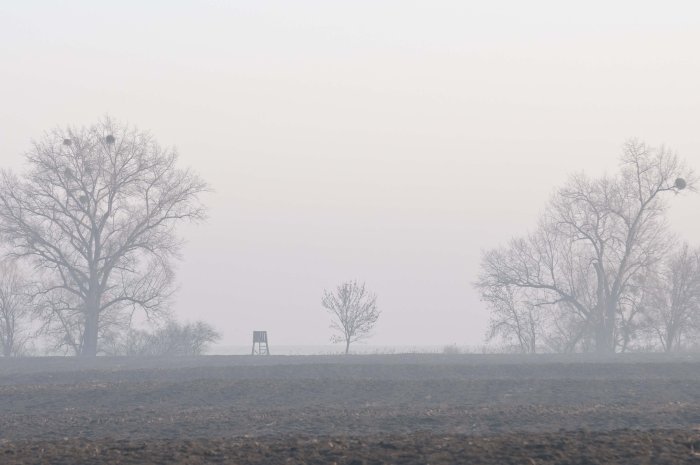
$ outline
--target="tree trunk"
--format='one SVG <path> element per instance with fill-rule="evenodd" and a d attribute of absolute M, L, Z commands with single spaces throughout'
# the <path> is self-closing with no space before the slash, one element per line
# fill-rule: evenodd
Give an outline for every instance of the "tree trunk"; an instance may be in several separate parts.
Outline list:
<path fill-rule="evenodd" d="M 90 297 L 86 303 L 86 313 L 85 326 L 83 336 L 83 343 L 81 356 L 94 357 L 97 355 L 98 331 L 98 306 L 97 299 Z"/>
<path fill-rule="evenodd" d="M 350 340 L 348 339 L 346 339 L 346 343 L 345 354 L 347 355 L 349 352 Z"/>
<path fill-rule="evenodd" d="M 5 336 L 2 341 L 3 343 L 3 357 L 9 357 L 13 355 L 14 337 L 14 330 L 13 325 L 7 317 L 3 323 L 5 327 L 4 328 Z"/>
<path fill-rule="evenodd" d="M 615 305 L 609 303 L 604 306 L 605 310 L 601 315 L 596 330 L 596 352 L 603 354 L 611 354 L 615 352 L 615 341 L 614 337 L 615 327 Z"/>
<path fill-rule="evenodd" d="M 666 352 L 672 352 L 678 349 L 678 347 L 680 344 L 680 339 L 677 335 L 676 327 L 675 329 L 672 325 L 667 331 Z"/>

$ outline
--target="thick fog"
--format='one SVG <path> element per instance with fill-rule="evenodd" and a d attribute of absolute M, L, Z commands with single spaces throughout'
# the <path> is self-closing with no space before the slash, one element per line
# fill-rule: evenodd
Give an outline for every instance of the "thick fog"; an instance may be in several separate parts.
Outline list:
<path fill-rule="evenodd" d="M 652 2 L 585 2 L 576 7 L 560 2 L 367 2 L 87 2 L 0 2 L 0 157 L 3 167 L 19 168 L 32 140 L 56 125 L 89 125 L 105 114 L 150 131 L 162 145 L 177 147 L 183 165 L 193 167 L 215 190 L 203 199 L 210 209 L 207 223 L 179 229 L 187 243 L 176 273 L 180 287 L 173 310 L 180 319 L 209 321 L 223 334 L 222 345 L 247 345 L 254 329 L 268 330 L 271 345 L 327 345 L 330 335 L 328 316 L 321 306 L 322 292 L 347 279 L 361 280 L 376 294 L 382 314 L 370 343 L 381 345 L 482 344 L 489 314 L 473 288 L 481 252 L 532 228 L 550 193 L 572 173 L 582 171 L 595 175 L 615 170 L 623 141 L 635 136 L 653 145 L 666 144 L 700 170 L 700 141 L 697 128 L 700 111 L 700 15 L 691 13 L 694 2 L 668 2 L 662 11 Z M 696 244 L 700 235 L 699 196 L 674 197 L 669 219 L 673 230 Z"/>

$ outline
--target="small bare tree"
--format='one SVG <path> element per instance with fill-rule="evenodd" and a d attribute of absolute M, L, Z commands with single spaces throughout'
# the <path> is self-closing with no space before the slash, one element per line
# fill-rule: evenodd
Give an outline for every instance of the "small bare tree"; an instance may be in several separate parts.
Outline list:
<path fill-rule="evenodd" d="M 482 299 L 489 304 L 492 311 L 487 337 L 488 341 L 499 337 L 508 345 L 508 349 L 513 349 L 522 353 L 536 353 L 541 342 L 542 325 L 541 308 L 519 298 L 518 289 L 510 286 L 496 286 L 483 290 Z"/>
<path fill-rule="evenodd" d="M 340 333 L 332 337 L 333 342 L 345 342 L 345 351 L 347 355 L 351 343 L 368 337 L 380 315 L 376 304 L 377 296 L 366 290 L 364 283 L 359 284 L 355 281 L 348 281 L 339 285 L 334 292 L 323 291 L 322 304 L 331 315 L 332 322 L 330 327 Z"/>
<path fill-rule="evenodd" d="M 21 355 L 30 336 L 29 329 L 31 307 L 29 286 L 15 262 L 10 260 L 0 261 L 0 344 L 2 348 L 2 355 L 6 357 Z"/>
<path fill-rule="evenodd" d="M 210 345 L 222 337 L 212 326 L 207 323 L 200 321 L 193 323 L 179 323 L 175 321 L 169 321 L 168 323 L 152 332 L 141 330 L 129 330 L 123 338 L 116 343 L 110 352 L 115 355 L 138 356 L 195 356 L 204 354 Z"/>
<path fill-rule="evenodd" d="M 696 335 L 700 329 L 700 250 L 692 250 L 688 244 L 684 244 L 668 258 L 663 265 L 655 283 L 647 284 L 652 291 L 644 308 L 647 319 L 646 323 L 657 337 L 664 350 L 668 352 L 680 349 L 684 341 Z"/>
<path fill-rule="evenodd" d="M 147 133 L 105 119 L 90 128 L 54 130 L 35 143 L 32 150 L 26 155 L 28 170 L 20 176 L 4 171 L 0 180 L 0 235 L 8 244 L 13 256 L 31 261 L 41 272 L 45 327 L 51 332 L 64 335 L 60 340 L 77 354 L 95 356 L 98 350 L 100 335 L 111 330 L 111 325 L 129 318 L 129 314 L 140 309 L 150 318 L 162 314 L 173 289 L 172 260 L 178 256 L 180 242 L 175 233 L 175 226 L 185 220 L 198 220 L 204 217 L 204 208 L 199 201 L 200 194 L 206 190 L 206 184 L 190 170 L 177 168 L 177 153 L 162 147 Z"/>

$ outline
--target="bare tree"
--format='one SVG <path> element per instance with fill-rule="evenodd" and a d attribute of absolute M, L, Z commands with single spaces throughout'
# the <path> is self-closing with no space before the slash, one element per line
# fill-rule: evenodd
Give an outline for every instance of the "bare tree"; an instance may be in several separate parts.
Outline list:
<path fill-rule="evenodd" d="M 512 240 L 507 247 L 486 252 L 482 260 L 481 271 L 476 285 L 483 293 L 492 293 L 493 289 L 506 286 L 520 289 L 532 306 L 553 307 L 570 315 L 568 319 L 576 330 L 566 331 L 572 339 L 565 346 L 587 348 L 593 345 L 598 352 L 614 352 L 621 344 L 621 323 L 630 324 L 631 320 L 622 313 L 626 308 L 621 304 L 632 289 L 634 279 L 658 264 L 665 254 L 670 243 L 665 221 L 666 204 L 664 194 L 694 188 L 695 177 L 674 154 L 663 148 L 656 149 L 631 140 L 624 147 L 619 175 L 591 179 L 584 175 L 573 176 L 551 199 L 535 231 L 526 237 Z"/>
<path fill-rule="evenodd" d="M 323 291 L 322 304 L 332 316 L 331 328 L 339 332 L 339 335 L 333 335 L 332 342 L 345 342 L 345 351 L 347 355 L 351 343 L 368 337 L 370 332 L 381 314 L 376 305 L 377 296 L 366 290 L 364 283 L 359 284 L 355 281 L 348 281 L 339 285 L 334 292 Z"/>
<path fill-rule="evenodd" d="M 29 327 L 31 310 L 29 285 L 14 261 L 5 260 L 0 263 L 0 343 L 2 347 L 2 355 L 6 357 L 21 355 L 29 338 Z"/>
<path fill-rule="evenodd" d="M 680 349 L 684 341 L 697 334 L 700 329 L 700 250 L 694 250 L 686 243 L 673 253 L 663 264 L 655 282 L 648 284 L 648 288 L 652 290 L 644 308 L 647 318 L 645 322 L 657 337 L 664 350 L 668 352 Z"/>
<path fill-rule="evenodd" d="M 542 322 L 541 308 L 528 301 L 522 301 L 518 293 L 519 289 L 509 286 L 502 286 L 483 289 L 482 299 L 488 303 L 492 311 L 488 332 L 487 339 L 491 340 L 501 337 L 509 347 L 523 353 L 536 353 L 541 342 Z"/>
<path fill-rule="evenodd" d="M 63 335 L 65 344 L 77 353 L 90 356 L 97 355 L 100 334 L 110 330 L 110 326 L 140 309 L 150 318 L 162 314 L 173 287 L 172 260 L 177 257 L 180 243 L 175 234 L 175 226 L 185 220 L 201 220 L 205 209 L 198 199 L 207 185 L 189 169 L 178 169 L 176 152 L 160 147 L 150 134 L 105 119 L 88 128 L 51 131 L 33 145 L 33 149 L 26 155 L 28 170 L 20 176 L 4 171 L 0 183 L 0 234 L 10 245 L 13 256 L 32 261 L 42 278 L 46 328 Z"/>

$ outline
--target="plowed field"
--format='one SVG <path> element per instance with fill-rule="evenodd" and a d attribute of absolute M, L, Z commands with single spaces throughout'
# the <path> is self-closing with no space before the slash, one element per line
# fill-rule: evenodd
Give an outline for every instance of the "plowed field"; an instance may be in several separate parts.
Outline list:
<path fill-rule="evenodd" d="M 622 356 L 611 358 L 537 356 L 533 357 L 460 355 L 366 355 L 362 356 L 206 357 L 187 359 L 144 359 L 102 358 L 87 360 L 56 358 L 0 360 L 0 464 L 41 463 L 193 463 L 344 463 L 348 464 L 399 463 L 496 463 L 700 463 L 700 357 Z"/>

